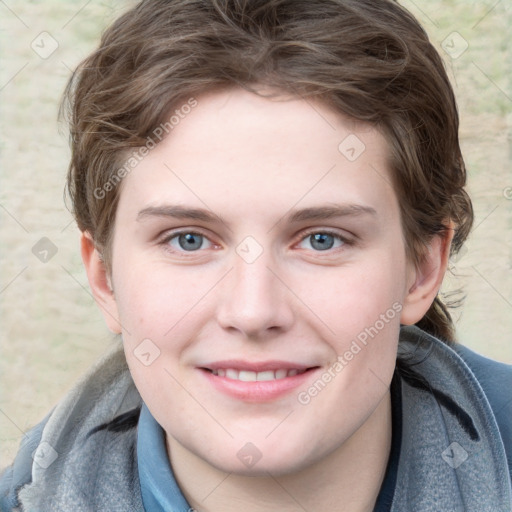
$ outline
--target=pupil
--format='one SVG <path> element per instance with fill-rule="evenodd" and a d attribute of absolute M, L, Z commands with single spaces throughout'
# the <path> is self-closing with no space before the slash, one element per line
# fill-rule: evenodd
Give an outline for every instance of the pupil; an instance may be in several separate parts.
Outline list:
<path fill-rule="evenodd" d="M 334 243 L 334 238 L 332 235 L 321 233 L 316 233 L 318 234 L 311 235 L 310 239 L 312 247 L 318 250 L 327 250 L 333 247 Z"/>
<path fill-rule="evenodd" d="M 200 235 L 188 233 L 189 234 L 184 234 L 179 236 L 179 244 L 182 249 L 189 251 L 195 250 L 200 248 L 202 244 L 202 236 Z"/>

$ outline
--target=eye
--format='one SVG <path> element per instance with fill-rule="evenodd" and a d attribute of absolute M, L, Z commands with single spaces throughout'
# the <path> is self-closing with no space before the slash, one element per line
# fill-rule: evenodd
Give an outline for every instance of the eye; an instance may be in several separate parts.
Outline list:
<path fill-rule="evenodd" d="M 346 242 L 341 236 L 333 233 L 325 232 L 316 232 L 308 235 L 300 242 L 299 246 L 300 248 L 311 249 L 311 248 L 316 251 L 325 251 L 343 246 Z"/>
<path fill-rule="evenodd" d="M 206 237 L 201 234 L 192 232 L 182 232 L 174 234 L 167 238 L 166 243 L 171 246 L 174 250 L 191 252 L 209 248 L 213 245 Z"/>

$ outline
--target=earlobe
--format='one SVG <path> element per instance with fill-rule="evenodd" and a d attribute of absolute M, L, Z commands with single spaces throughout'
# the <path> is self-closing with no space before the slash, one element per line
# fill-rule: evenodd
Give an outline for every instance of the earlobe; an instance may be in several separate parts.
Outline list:
<path fill-rule="evenodd" d="M 81 236 L 81 254 L 91 290 L 96 302 L 101 310 L 108 328 L 115 333 L 121 333 L 117 304 L 111 284 L 111 280 L 104 262 L 91 236 L 88 232 L 83 232 Z"/>
<path fill-rule="evenodd" d="M 433 237 L 426 253 L 421 263 L 412 270 L 412 278 L 409 284 L 409 288 L 405 297 L 401 317 L 401 324 L 406 325 L 411 325 L 420 321 L 427 312 L 437 295 L 442 283 L 448 264 L 451 244 L 454 233 L 453 224 L 449 224 L 451 225 L 442 233 Z"/>

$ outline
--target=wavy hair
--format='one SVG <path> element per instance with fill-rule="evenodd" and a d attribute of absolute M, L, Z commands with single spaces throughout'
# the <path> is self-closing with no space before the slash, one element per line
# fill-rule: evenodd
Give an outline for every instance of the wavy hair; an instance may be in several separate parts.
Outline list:
<path fill-rule="evenodd" d="M 468 235 L 473 221 L 472 204 L 465 190 L 466 173 L 458 138 L 458 114 L 454 95 L 440 56 L 415 18 L 393 0 L 143 0 L 119 18 L 105 31 L 98 48 L 77 67 L 66 88 L 61 111 L 67 116 L 70 127 L 72 155 L 68 175 L 68 189 L 79 228 L 90 232 L 109 269 L 111 238 L 121 186 L 113 187 L 104 198 L 94 192 L 110 183 L 132 149 L 144 145 L 156 128 L 166 122 L 171 112 L 188 98 L 214 88 L 239 86 L 257 93 L 261 84 L 298 96 L 318 98 L 335 111 L 372 124 L 386 138 L 390 152 L 390 169 L 400 206 L 407 256 L 416 264 L 420 262 L 431 238 L 454 225 L 455 231 L 451 252 L 456 253 Z M 448 342 L 454 339 L 454 327 L 448 310 L 438 296 L 418 326 Z"/>

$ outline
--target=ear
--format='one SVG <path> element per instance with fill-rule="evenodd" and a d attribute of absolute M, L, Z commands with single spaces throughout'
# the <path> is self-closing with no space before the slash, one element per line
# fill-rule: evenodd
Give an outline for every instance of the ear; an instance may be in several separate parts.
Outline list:
<path fill-rule="evenodd" d="M 408 285 L 409 289 L 403 303 L 403 307 L 401 315 L 401 323 L 404 325 L 411 325 L 416 323 L 421 320 L 428 310 L 436 297 L 441 286 L 448 264 L 451 244 L 454 233 L 454 226 L 451 222 L 449 227 L 442 233 L 433 237 L 431 242 L 428 247 L 428 251 L 419 265 L 411 269 L 411 271 Z"/>
<path fill-rule="evenodd" d="M 111 285 L 111 281 L 104 262 L 100 254 L 97 249 L 91 236 L 88 232 L 83 232 L 81 236 L 81 254 L 91 289 L 96 302 L 99 306 L 109 330 L 117 334 L 121 332 L 121 328 L 116 300 Z"/>

